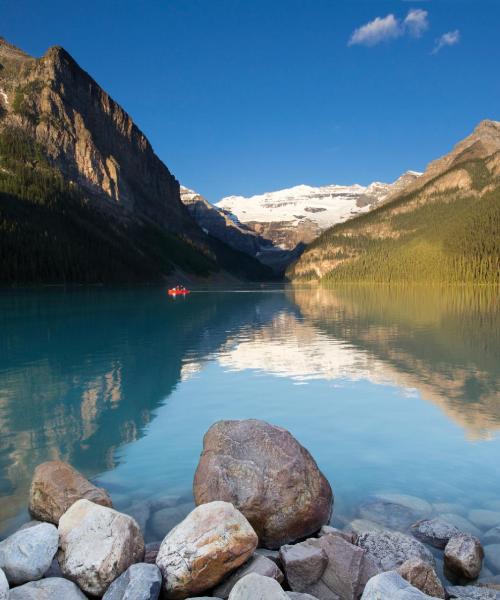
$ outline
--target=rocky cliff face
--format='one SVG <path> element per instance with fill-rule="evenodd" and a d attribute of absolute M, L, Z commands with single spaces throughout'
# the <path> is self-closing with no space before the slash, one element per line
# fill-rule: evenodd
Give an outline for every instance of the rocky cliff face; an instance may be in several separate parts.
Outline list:
<path fill-rule="evenodd" d="M 72 58 L 63 48 L 51 47 L 41 59 L 33 59 L 4 41 L 0 41 L 0 94 L 4 117 L 1 122 L 3 127 L 11 125 L 23 127 L 45 150 L 48 157 L 64 176 L 79 185 L 108 208 L 117 208 L 128 215 L 146 216 L 171 231 L 178 231 L 192 226 L 179 197 L 179 184 L 153 151 L 151 145 L 129 116 Z"/>

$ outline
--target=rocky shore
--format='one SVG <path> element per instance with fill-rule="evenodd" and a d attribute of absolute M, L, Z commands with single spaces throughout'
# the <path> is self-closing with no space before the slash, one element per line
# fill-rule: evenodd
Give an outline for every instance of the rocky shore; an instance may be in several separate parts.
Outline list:
<path fill-rule="evenodd" d="M 334 499 L 333 490 L 308 451 L 285 429 L 255 420 L 217 422 L 207 431 L 193 485 L 195 507 L 189 499 L 167 496 L 162 501 L 135 503 L 122 513 L 113 508 L 112 494 L 94 485 L 66 462 L 52 461 L 39 465 L 33 475 L 28 508 L 33 519 L 0 543 L 0 600 L 33 600 L 102 598 L 106 600 L 206 599 L 239 600 L 410 600 L 441 599 L 500 600 L 500 496 L 491 509 L 472 510 L 465 517 L 453 504 L 432 505 L 420 498 L 395 494 L 378 494 L 361 505 L 358 516 L 339 528 L 331 527 Z M 157 535 L 157 542 L 145 543 L 146 527 Z"/>

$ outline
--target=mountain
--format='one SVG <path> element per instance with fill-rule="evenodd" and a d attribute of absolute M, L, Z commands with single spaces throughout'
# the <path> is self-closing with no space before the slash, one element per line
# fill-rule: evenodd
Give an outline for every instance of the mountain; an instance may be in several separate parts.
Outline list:
<path fill-rule="evenodd" d="M 224 198 L 215 205 L 232 214 L 237 220 L 266 239 L 270 239 L 276 245 L 290 250 L 302 243 L 310 243 L 323 231 L 335 224 L 366 212 L 383 201 L 390 195 L 404 188 L 419 178 L 419 173 L 408 171 L 392 184 L 374 182 L 368 186 L 354 185 L 349 186 L 333 185 L 318 187 L 303 185 L 251 197 L 231 196 Z"/>
<path fill-rule="evenodd" d="M 124 110 L 60 47 L 51 47 L 41 59 L 35 59 L 0 38 L 0 253 L 1 257 L 0 283 L 29 283 L 162 281 L 168 276 L 202 277 L 228 275 L 240 278 L 269 278 L 271 273 L 256 260 L 234 250 L 203 232 L 181 202 L 178 182 L 154 152 L 148 140 Z"/>
<path fill-rule="evenodd" d="M 447 155 L 429 164 L 427 170 L 403 189 L 390 196 L 374 210 L 329 229 L 313 242 L 287 272 L 287 277 L 296 281 L 309 281 L 336 282 L 343 281 L 398 282 L 425 281 L 448 282 L 495 283 L 500 282 L 500 122 L 482 121 L 472 134 L 462 141 Z"/>
<path fill-rule="evenodd" d="M 181 185 L 180 190 L 182 201 L 193 218 L 206 234 L 218 239 L 234 249 L 240 251 L 253 257 L 272 269 L 274 273 L 281 275 L 290 263 L 299 256 L 299 251 L 287 250 L 274 245 L 272 241 L 258 234 L 246 225 L 239 222 L 232 213 L 211 203 L 198 193 Z"/>

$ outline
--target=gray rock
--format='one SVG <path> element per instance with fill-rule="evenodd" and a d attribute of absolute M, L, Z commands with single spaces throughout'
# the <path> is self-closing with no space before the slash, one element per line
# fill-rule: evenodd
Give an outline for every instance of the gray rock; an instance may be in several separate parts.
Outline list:
<path fill-rule="evenodd" d="M 5 574 L 1 568 L 0 570 L 0 600 L 7 600 L 9 595 L 9 584 L 5 575 Z"/>
<path fill-rule="evenodd" d="M 451 598 L 456 598 L 466 600 L 500 600 L 500 592 L 482 587 L 474 586 L 448 586 L 446 590 Z"/>
<path fill-rule="evenodd" d="M 398 567 L 408 560 L 415 559 L 420 559 L 427 562 L 433 566 L 435 565 L 434 559 L 430 551 L 419 541 L 405 534 L 398 532 L 384 532 L 382 533 L 370 532 L 359 536 L 358 545 L 367 551 L 382 571 L 389 571 Z"/>
<path fill-rule="evenodd" d="M 3 570 L 10 584 L 18 585 L 41 578 L 49 568 L 57 550 L 58 544 L 58 534 L 57 529 L 54 525 L 47 523 L 42 523 L 28 528 L 18 531 L 0 543 L 0 566 Z"/>
<path fill-rule="evenodd" d="M 284 546 L 280 549 L 280 553 L 287 581 L 292 591 L 308 593 L 321 600 L 336 600 L 340 597 L 344 600 L 353 600 L 359 597 L 368 579 L 378 572 L 378 568 L 364 550 L 350 543 L 338 535 L 326 535 L 320 538 L 311 538 L 301 543 L 290 546 Z"/>
<path fill-rule="evenodd" d="M 318 537 L 322 537 L 325 535 L 336 535 L 341 537 L 350 543 L 354 545 L 357 541 L 358 535 L 354 531 L 344 530 L 340 530 L 334 527 L 330 526 L 322 526 L 317 535 Z"/>
<path fill-rule="evenodd" d="M 45 578 L 56 577 L 64 577 L 64 574 L 63 574 L 58 560 L 57 557 L 54 557 L 48 570 L 44 573 L 43 577 Z"/>
<path fill-rule="evenodd" d="M 43 521 L 33 519 L 23 524 L 18 530 L 19 531 L 41 524 Z"/>
<path fill-rule="evenodd" d="M 481 529 L 490 529 L 497 526 L 500 526 L 500 512 L 496 511 L 486 510 L 482 509 L 470 510 L 468 514 L 468 519 L 476 526 Z"/>
<path fill-rule="evenodd" d="M 490 529 L 482 536 L 482 540 L 484 544 L 493 544 L 500 543 L 500 525 Z"/>
<path fill-rule="evenodd" d="M 213 593 L 224 600 L 228 598 L 233 587 L 239 580 L 250 573 L 254 573 L 275 579 L 280 584 L 285 580 L 282 572 L 273 561 L 255 553 L 246 563 L 231 573 L 229 576 L 213 589 Z"/>
<path fill-rule="evenodd" d="M 81 589 L 90 594 L 98 596 L 103 594 L 112 582 L 132 564 L 143 560 L 145 550 L 143 537 L 138 524 L 129 516 L 107 507 L 96 504 L 85 499 L 79 499 L 59 519 L 59 548 L 58 559 L 64 575 L 77 583 Z"/>
<path fill-rule="evenodd" d="M 413 586 L 409 583 L 395 571 L 388 571 L 375 576 L 368 581 L 362 596 L 361 600 L 428 600 L 433 598 L 425 594 Z"/>
<path fill-rule="evenodd" d="M 313 596 L 311 595 L 306 593 L 287 591 L 286 593 L 288 597 L 292 599 L 293 600 L 318 600 Z"/>
<path fill-rule="evenodd" d="M 163 538 L 176 526 L 187 517 L 187 516 L 193 509 L 195 505 L 191 502 L 175 506 L 163 508 L 153 513 L 151 517 L 150 526 L 150 530 L 156 539 Z"/>
<path fill-rule="evenodd" d="M 440 518 L 434 518 L 429 520 L 422 520 L 412 525 L 410 530 L 413 535 L 422 542 L 433 546 L 440 549 L 444 549 L 450 538 L 461 533 L 456 526 Z"/>
<path fill-rule="evenodd" d="M 407 581 L 412 585 L 424 593 L 432 597 L 445 599 L 445 591 L 433 567 L 428 563 L 419 559 L 412 559 L 404 563 L 398 568 L 397 572 Z"/>
<path fill-rule="evenodd" d="M 482 576 L 482 574 L 480 578 L 476 584 L 481 587 L 482 586 L 500 591 L 500 575 L 492 576 L 494 575 Z"/>
<path fill-rule="evenodd" d="M 289 598 L 276 580 L 255 573 L 251 573 L 239 580 L 233 588 L 228 600 L 289 600 Z"/>
<path fill-rule="evenodd" d="M 416 521 L 427 518 L 432 514 L 433 510 L 431 505 L 426 501 L 416 497 L 402 494 L 376 494 L 359 507 L 359 515 L 364 519 L 377 523 L 394 530 L 406 530 L 410 525 Z"/>
<path fill-rule="evenodd" d="M 102 600 L 157 600 L 161 590 L 162 577 L 157 565 L 142 563 L 137 563 L 132 565 L 111 584 L 104 595 Z"/>
<path fill-rule="evenodd" d="M 477 537 L 481 537 L 481 532 L 478 528 L 465 518 L 460 515 L 451 513 L 444 513 L 437 516 L 440 517 L 439 518 L 446 521 L 451 524 L 457 527 L 460 532 L 466 533 Z"/>
<path fill-rule="evenodd" d="M 39 581 L 30 582 L 18 587 L 12 589 L 9 596 L 9 600 L 87 600 L 85 596 L 74 583 L 64 578 L 53 577 L 43 579 Z"/>
<path fill-rule="evenodd" d="M 477 578 L 481 570 L 484 553 L 483 549 L 478 539 L 470 535 L 460 534 L 451 538 L 445 548 L 444 557 L 445 572 L 455 576 L 471 580 Z"/>
<path fill-rule="evenodd" d="M 275 550 L 271 550 L 264 548 L 257 548 L 255 552 L 255 553 L 265 557 L 273 561 L 281 570 L 282 566 L 279 551 Z"/>
<path fill-rule="evenodd" d="M 145 545 L 145 549 L 144 562 L 150 564 L 156 564 L 156 559 L 162 542 L 151 542 Z"/>
<path fill-rule="evenodd" d="M 484 550 L 487 564 L 497 573 L 500 573 L 500 543 L 498 544 L 489 544 L 484 547 Z"/>

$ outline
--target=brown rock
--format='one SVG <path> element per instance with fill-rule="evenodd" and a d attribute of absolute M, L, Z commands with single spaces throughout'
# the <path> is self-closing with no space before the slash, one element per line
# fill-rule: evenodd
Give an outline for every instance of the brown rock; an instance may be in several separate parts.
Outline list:
<path fill-rule="evenodd" d="M 247 561 L 256 549 L 258 538 L 248 521 L 234 506 L 226 502 L 215 501 L 197 507 L 187 517 L 166 536 L 161 545 L 157 556 L 156 563 L 163 575 L 163 586 L 166 599 L 182 599 L 202 593 L 218 584 L 227 574 Z"/>
<path fill-rule="evenodd" d="M 329 521 L 333 502 L 333 495 L 330 486 L 308 451 L 286 430 L 258 420 L 221 421 L 214 424 L 205 435 L 203 450 L 194 479 L 194 494 L 197 505 L 219 499 L 230 502 L 244 514 L 259 536 L 260 545 L 272 549 L 278 548 L 282 545 L 313 534 Z"/>
<path fill-rule="evenodd" d="M 444 553 L 444 563 L 446 571 L 450 574 L 472 580 L 478 577 L 482 567 L 482 563 L 484 556 L 484 551 L 482 546 L 478 539 L 469 535 L 461 534 L 452 537 L 446 546 Z"/>
<path fill-rule="evenodd" d="M 445 598 L 445 591 L 434 569 L 429 563 L 419 559 L 413 559 L 407 561 L 400 566 L 397 571 L 405 580 L 418 589 L 429 596 L 437 598 Z"/>
<path fill-rule="evenodd" d="M 75 502 L 80 499 L 86 499 L 102 506 L 111 507 L 112 503 L 110 498 L 104 489 L 96 487 L 68 463 L 56 460 L 40 464 L 35 470 L 30 489 L 29 512 L 33 518 L 53 523 L 57 525 L 61 516 Z"/>

